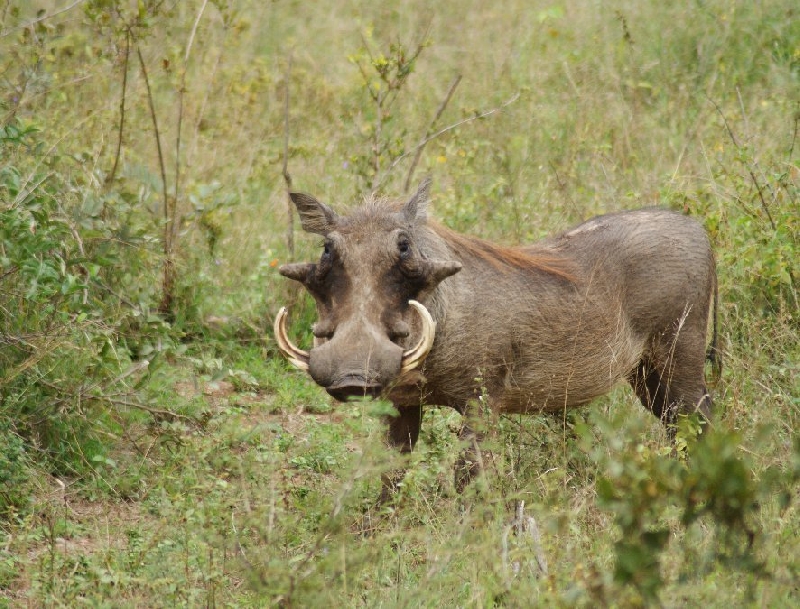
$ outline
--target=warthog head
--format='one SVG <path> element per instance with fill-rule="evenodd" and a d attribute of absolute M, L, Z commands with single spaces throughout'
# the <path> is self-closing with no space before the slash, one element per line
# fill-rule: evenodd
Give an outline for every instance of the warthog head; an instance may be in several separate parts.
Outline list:
<path fill-rule="evenodd" d="M 291 342 L 286 333 L 286 308 L 281 309 L 275 321 L 275 334 L 280 349 L 295 366 L 309 372 L 315 382 L 341 402 L 353 396 L 377 396 L 408 377 L 410 372 L 421 364 L 433 345 L 436 325 L 427 309 L 419 301 L 443 280 L 461 270 L 461 263 L 430 259 L 420 249 L 425 222 L 429 182 L 426 180 L 405 204 L 392 207 L 383 202 L 361 207 L 355 215 L 341 217 L 329 207 L 307 194 L 291 193 L 305 231 L 324 236 L 324 248 L 319 262 L 283 265 L 279 270 L 282 275 L 302 283 L 317 302 L 318 320 L 313 328 L 314 346 L 310 351 L 301 350 Z"/>

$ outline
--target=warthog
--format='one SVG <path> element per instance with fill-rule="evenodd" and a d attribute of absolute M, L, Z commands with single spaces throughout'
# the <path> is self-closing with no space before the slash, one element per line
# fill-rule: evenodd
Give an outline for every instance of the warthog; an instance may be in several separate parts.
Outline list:
<path fill-rule="evenodd" d="M 400 413 L 388 421 L 388 443 L 409 452 L 418 440 L 423 404 L 450 406 L 463 413 L 482 401 L 496 413 L 560 412 L 607 393 L 620 379 L 628 381 L 645 407 L 671 427 L 681 412 L 710 416 L 711 400 L 705 385 L 706 333 L 712 297 L 716 303 L 715 261 L 705 232 L 695 220 L 667 210 L 647 209 L 601 215 L 536 245 L 508 248 L 457 233 L 427 219 L 428 181 L 406 202 L 370 198 L 345 217 L 308 194 L 291 193 L 305 231 L 324 236 L 324 249 L 318 263 L 283 265 L 279 273 L 302 283 L 317 302 L 318 320 L 313 328 L 314 345 L 310 352 L 297 348 L 287 336 L 285 308 L 274 321 L 279 350 L 338 401 L 355 396 L 385 396 Z M 461 477 L 457 471 L 457 486 L 462 486 L 476 472 L 473 466 Z"/>

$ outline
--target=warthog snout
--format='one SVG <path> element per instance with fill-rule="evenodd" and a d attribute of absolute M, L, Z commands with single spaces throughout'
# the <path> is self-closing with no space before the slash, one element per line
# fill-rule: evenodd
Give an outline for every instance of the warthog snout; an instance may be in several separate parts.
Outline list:
<path fill-rule="evenodd" d="M 427 309 L 417 301 L 409 300 L 409 309 L 415 310 L 419 318 L 420 334 L 415 346 L 405 350 L 390 339 L 375 332 L 363 332 L 361 327 L 355 325 L 352 332 L 338 333 L 309 352 L 298 348 L 288 337 L 286 329 L 287 310 L 282 307 L 275 320 L 275 336 L 280 350 L 296 368 L 307 371 L 317 384 L 324 388 L 331 396 L 340 401 L 345 401 L 353 397 L 379 397 L 386 386 L 398 380 L 421 364 L 431 349 L 435 337 L 436 325 Z M 362 354 L 368 354 L 362 361 Z"/>

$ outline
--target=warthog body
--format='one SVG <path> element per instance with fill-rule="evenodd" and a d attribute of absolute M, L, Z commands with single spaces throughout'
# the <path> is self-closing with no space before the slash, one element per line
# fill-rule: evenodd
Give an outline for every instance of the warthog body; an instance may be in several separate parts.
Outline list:
<path fill-rule="evenodd" d="M 400 415 L 389 421 L 389 442 L 407 452 L 414 446 L 419 432 L 422 404 L 448 405 L 463 413 L 480 398 L 501 413 L 560 412 L 607 393 L 620 379 L 629 382 L 644 406 L 670 426 L 678 413 L 699 412 L 709 417 L 711 402 L 705 383 L 706 333 L 711 302 L 716 296 L 715 261 L 704 229 L 692 219 L 670 211 L 650 209 L 611 214 L 594 218 L 560 235 L 528 247 L 507 248 L 461 235 L 426 219 L 427 181 L 407 203 L 370 199 L 344 218 L 309 195 L 292 194 L 305 230 L 325 236 L 325 250 L 319 263 L 283 265 L 281 274 L 304 283 L 317 302 L 319 319 L 314 328 L 315 346 L 309 353 L 296 348 L 286 336 L 283 310 L 275 324 L 281 349 L 335 398 L 382 394 L 393 402 Z M 422 334 L 436 332 L 431 345 Z"/>

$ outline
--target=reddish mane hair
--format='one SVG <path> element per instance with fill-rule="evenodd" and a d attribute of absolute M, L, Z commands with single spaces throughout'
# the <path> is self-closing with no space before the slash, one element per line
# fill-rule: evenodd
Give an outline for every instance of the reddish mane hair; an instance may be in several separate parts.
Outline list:
<path fill-rule="evenodd" d="M 486 261 L 500 271 L 506 271 L 510 269 L 527 270 L 538 270 L 571 282 L 575 280 L 573 264 L 567 259 L 554 252 L 543 249 L 539 251 L 533 248 L 519 247 L 504 247 L 479 238 L 464 235 L 438 223 L 429 220 L 427 225 L 456 252 L 463 252 L 478 259 Z"/>

